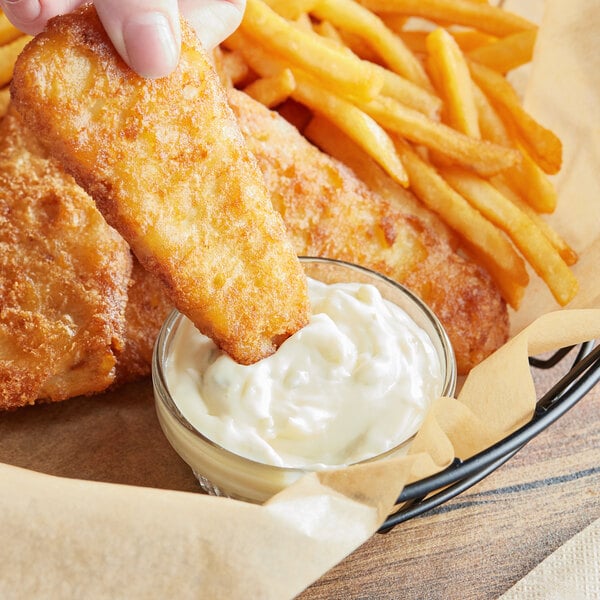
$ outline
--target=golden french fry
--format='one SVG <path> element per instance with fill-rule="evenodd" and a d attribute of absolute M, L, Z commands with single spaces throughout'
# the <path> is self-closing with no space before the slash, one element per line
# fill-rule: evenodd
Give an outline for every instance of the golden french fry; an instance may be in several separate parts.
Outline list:
<path fill-rule="evenodd" d="M 393 143 L 383 128 L 373 119 L 354 105 L 316 85 L 312 85 L 307 78 L 298 77 L 299 84 L 293 94 L 295 99 L 308 106 L 314 111 L 325 115 L 361 147 L 400 185 L 407 187 L 409 182 L 404 166 L 398 156 Z"/>
<path fill-rule="evenodd" d="M 396 181 L 404 186 L 408 186 L 408 179 L 402 163 L 398 157 L 393 143 L 383 128 L 373 119 L 353 104 L 341 98 L 319 85 L 311 76 L 294 67 L 292 71 L 297 84 L 291 95 L 293 99 L 309 107 L 314 111 L 324 114 L 341 128 L 352 139 L 360 146 Z M 251 43 L 242 31 L 239 30 L 226 41 L 228 46 L 238 49 L 243 55 L 253 70 L 265 77 L 273 76 L 282 69 L 281 63 L 275 57 L 268 55 L 264 49 Z"/>
<path fill-rule="evenodd" d="M 426 39 L 430 31 L 414 30 L 396 30 L 394 26 L 394 22 L 396 15 L 381 15 L 383 22 L 391 29 L 395 31 L 411 51 L 416 54 L 427 54 Z M 400 19 L 404 22 L 404 17 L 397 17 Z"/>
<path fill-rule="evenodd" d="M 534 162 L 525 149 L 521 147 L 522 159 L 520 162 L 506 170 L 504 174 L 508 185 L 528 203 L 532 208 L 541 213 L 552 213 L 556 209 L 557 201 L 557 193 L 553 184 L 539 166 Z"/>
<path fill-rule="evenodd" d="M 344 43 L 339 31 L 337 30 L 333 24 L 326 20 L 322 20 L 314 24 L 313 27 L 314 31 L 323 37 L 331 40 L 339 45 L 343 45 Z"/>
<path fill-rule="evenodd" d="M 423 203 L 439 215 L 447 224 L 468 241 L 470 247 L 476 249 L 476 254 L 497 284 L 506 301 L 514 308 L 518 308 L 529 279 L 523 260 L 502 232 L 485 218 L 445 181 L 436 170 L 422 159 L 405 143 L 398 141 L 396 146 L 401 159 L 409 175 L 412 190 Z"/>
<path fill-rule="evenodd" d="M 420 113 L 404 106 L 390 98 L 380 97 L 369 102 L 358 103 L 358 106 L 380 123 L 384 127 L 415 143 L 428 147 L 446 156 L 454 162 L 473 169 L 478 173 L 485 176 L 497 173 L 516 163 L 521 158 L 516 150 L 496 145 L 486 141 L 469 137 L 441 123 L 437 123 L 427 118 Z"/>
<path fill-rule="evenodd" d="M 512 34 L 500 39 L 492 43 L 473 49 L 468 53 L 468 57 L 474 61 L 493 69 L 501 73 L 505 73 L 526 63 L 531 61 L 534 47 L 537 35 L 537 30 L 532 29 Z"/>
<path fill-rule="evenodd" d="M 428 90 L 432 89 L 426 73 L 421 64 L 418 60 L 395 33 L 387 28 L 383 21 L 373 13 L 352 0 L 318 0 L 311 13 L 322 19 L 326 19 L 339 28 L 361 37 L 374 49 L 388 66 L 395 72 Z"/>
<path fill-rule="evenodd" d="M 314 6 L 317 0 L 295 0 L 291 2 L 288 0 L 262 0 L 271 8 L 276 12 L 285 18 L 293 20 L 297 19 L 301 14 L 309 12 Z"/>
<path fill-rule="evenodd" d="M 508 35 L 519 31 L 536 28 L 535 24 L 519 16 L 494 6 L 469 0 L 359 0 L 360 4 L 378 13 L 396 13 L 402 15 L 417 16 L 437 22 L 444 21 L 473 28 L 493 35 L 502 36 Z"/>
<path fill-rule="evenodd" d="M 250 70 L 241 53 L 234 51 L 221 51 L 216 61 L 217 70 L 221 78 L 226 85 L 235 86 L 240 85 L 247 81 L 250 75 Z"/>
<path fill-rule="evenodd" d="M 473 138 L 481 138 L 478 118 L 470 72 L 462 53 L 456 42 L 444 28 L 437 28 L 427 36 L 426 42 L 428 53 L 428 64 L 430 64 L 435 85 L 445 102 L 446 116 L 448 124 L 455 129 Z"/>
<path fill-rule="evenodd" d="M 291 21 L 295 26 L 304 31 L 313 33 L 313 25 L 310 17 L 307 12 L 303 12 L 296 18 Z"/>
<path fill-rule="evenodd" d="M 23 35 L 23 33 L 19 30 L 11 23 L 3 12 L 0 12 L 0 45 L 4 45 L 10 42 Z"/>
<path fill-rule="evenodd" d="M 490 181 L 503 195 L 509 199 L 531 219 L 532 219 L 549 241 L 556 249 L 567 265 L 571 266 L 578 261 L 578 254 L 558 233 L 550 224 L 532 208 L 532 206 L 522 199 L 518 194 L 513 191 L 506 181 L 505 175 L 491 177 Z"/>
<path fill-rule="evenodd" d="M 562 144 L 556 135 L 551 131 L 543 126 L 524 110 L 515 91 L 507 80 L 500 74 L 495 71 L 470 60 L 469 65 L 472 77 L 475 82 L 489 98 L 507 125 L 512 129 L 527 151 L 539 166 L 548 174 L 555 174 L 560 170 L 562 159 Z"/>
<path fill-rule="evenodd" d="M 383 85 L 381 93 L 400 102 L 408 107 L 418 111 L 433 120 L 438 120 L 441 111 L 442 103 L 440 98 L 417 85 L 405 79 L 393 72 L 374 64 L 375 68 L 381 70 L 383 77 Z"/>
<path fill-rule="evenodd" d="M 474 30 L 460 30 L 456 31 L 449 31 L 463 52 L 468 52 L 497 41 L 497 37 Z"/>
<path fill-rule="evenodd" d="M 0 47 L 0 87 L 4 86 L 12 80 L 14 64 L 16 59 L 26 45 L 33 37 L 26 35 L 22 35 L 9 43 Z"/>
<path fill-rule="evenodd" d="M 281 70 L 278 74 L 271 76 L 260 78 L 243 88 L 246 93 L 269 108 L 279 105 L 291 95 L 296 86 L 295 78 L 289 67 Z"/>
<path fill-rule="evenodd" d="M 477 85 L 473 83 L 473 94 L 477 110 L 479 127 L 482 138 L 503 146 L 509 147 L 513 147 L 513 142 L 503 122 L 489 100 Z"/>
<path fill-rule="evenodd" d="M 321 81 L 339 91 L 340 95 L 354 97 L 364 100 L 374 98 L 381 89 L 383 82 L 381 74 L 373 69 L 372 65 L 336 48 L 313 32 L 304 32 L 276 13 L 260 0 L 248 0 L 244 17 L 240 30 L 252 38 L 270 52 L 280 56 L 291 63 L 288 67 L 295 65 L 313 74 Z"/>
<path fill-rule="evenodd" d="M 386 25 L 389 28 L 393 31 L 398 34 L 403 33 L 407 22 L 409 17 L 403 15 L 393 14 L 389 14 L 385 13 L 379 15 L 382 20 Z M 414 51 L 412 47 L 411 50 Z"/>
<path fill-rule="evenodd" d="M 409 107 L 414 109 L 435 120 L 439 118 L 442 102 L 439 97 L 392 71 L 374 63 L 372 66 L 382 74 L 383 82 L 381 93 L 395 99 Z M 346 35 L 342 37 L 335 27 L 329 21 L 322 21 L 315 26 L 315 31 L 323 35 L 333 43 L 340 45 L 348 42 Z M 346 48 L 349 52 L 352 48 Z"/>
<path fill-rule="evenodd" d="M 410 29 L 410 30 L 396 29 L 396 20 L 403 22 L 404 18 L 397 15 L 389 14 L 382 14 L 381 17 L 388 27 L 397 33 L 411 50 L 416 53 L 423 54 L 427 53 L 426 39 L 430 31 Z M 499 38 L 474 30 L 465 30 L 455 31 L 449 30 L 450 35 L 454 38 L 460 48 L 463 52 L 467 52 L 485 45 L 495 42 Z"/>
<path fill-rule="evenodd" d="M 488 182 L 462 169 L 451 168 L 441 170 L 444 179 L 490 221 L 506 232 L 537 274 L 542 278 L 559 304 L 563 306 L 572 300 L 578 289 L 577 280 L 565 262 L 543 233 L 529 217 Z"/>
<path fill-rule="evenodd" d="M 0 90 L 0 118 L 5 116 L 10 102 L 10 92 L 9 87 L 5 87 Z"/>

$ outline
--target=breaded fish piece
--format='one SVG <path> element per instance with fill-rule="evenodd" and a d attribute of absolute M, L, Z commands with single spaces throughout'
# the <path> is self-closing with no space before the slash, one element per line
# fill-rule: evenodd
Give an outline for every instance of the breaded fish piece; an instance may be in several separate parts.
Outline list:
<path fill-rule="evenodd" d="M 0 123 L 0 410 L 32 404 L 38 400 L 58 401 L 77 395 L 102 391 L 114 381 L 117 357 L 124 344 L 125 309 L 131 265 L 131 256 L 127 244 L 105 221 L 85 192 L 50 159 L 14 112 L 10 111 Z"/>
<path fill-rule="evenodd" d="M 401 194 L 392 202 L 369 189 L 348 167 L 315 148 L 291 125 L 275 112 L 270 111 L 242 92 L 232 89 L 229 93 L 229 99 L 251 150 L 257 158 L 276 208 L 282 216 L 298 254 L 329 257 L 354 262 L 382 273 L 410 288 L 432 308 L 445 326 L 453 345 L 460 372 L 465 373 L 505 342 L 508 336 L 508 315 L 506 306 L 497 288 L 484 270 L 455 252 L 448 236 L 442 235 L 415 212 L 414 199 L 405 202 Z M 428 220 L 437 218 L 431 212 Z"/>
<path fill-rule="evenodd" d="M 47 28 L 26 47 L 15 65 L 11 93 L 17 109 L 34 133 L 65 168 L 94 199 L 108 222 L 122 234 L 144 267 L 157 275 L 166 284 L 174 304 L 236 361 L 247 365 L 273 353 L 280 343 L 308 321 L 309 309 L 306 279 L 280 217 L 274 210 L 255 160 L 246 145 L 209 58 L 184 22 L 180 64 L 171 76 L 156 80 L 141 79 L 123 63 L 110 42 L 91 4 L 74 13 L 52 19 Z"/>
<path fill-rule="evenodd" d="M 164 321 L 173 308 L 168 296 L 166 288 L 156 276 L 144 269 L 134 257 L 130 282 L 128 288 L 128 296 L 125 317 L 126 326 L 124 334 L 124 349 L 118 357 L 114 387 L 150 375 L 153 347 L 160 329 Z"/>

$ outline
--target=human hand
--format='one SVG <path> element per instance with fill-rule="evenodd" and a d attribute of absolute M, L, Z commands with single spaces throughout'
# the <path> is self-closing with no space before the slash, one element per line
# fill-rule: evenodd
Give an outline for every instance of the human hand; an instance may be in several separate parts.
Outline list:
<path fill-rule="evenodd" d="M 155 78 L 168 75 L 177 65 L 181 42 L 179 15 L 183 15 L 196 31 L 205 48 L 212 49 L 236 29 L 241 21 L 246 0 L 94 0 L 95 7 L 107 33 L 118 52 L 130 67 L 144 77 Z M 72 11 L 87 0 L 0 0 L 0 6 L 10 21 L 23 32 L 34 35 L 43 30 L 49 18 Z"/>

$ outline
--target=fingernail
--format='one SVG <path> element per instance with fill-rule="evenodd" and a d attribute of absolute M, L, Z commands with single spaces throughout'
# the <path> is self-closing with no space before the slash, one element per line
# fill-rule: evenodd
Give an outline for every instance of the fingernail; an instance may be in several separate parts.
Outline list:
<path fill-rule="evenodd" d="M 154 78 L 166 76 L 176 67 L 179 53 L 179 49 L 176 44 L 172 28 L 167 17 L 160 13 L 144 13 L 132 15 L 125 23 L 123 29 L 124 42 L 129 64 L 137 73 L 145 77 Z"/>
<path fill-rule="evenodd" d="M 4 0 L 3 4 L 5 5 L 8 12 L 13 15 L 22 23 L 30 23 L 37 19 L 41 13 L 41 6 L 39 0 Z"/>

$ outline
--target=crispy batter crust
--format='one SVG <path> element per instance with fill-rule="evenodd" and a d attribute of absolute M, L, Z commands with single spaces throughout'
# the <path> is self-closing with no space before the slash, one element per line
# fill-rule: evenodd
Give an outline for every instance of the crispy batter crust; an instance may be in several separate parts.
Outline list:
<path fill-rule="evenodd" d="M 150 375 L 153 347 L 161 326 L 173 307 L 164 285 L 154 275 L 143 268 L 134 257 L 130 283 L 128 289 L 128 298 L 125 315 L 126 327 L 124 336 L 125 340 L 123 351 L 119 356 L 116 367 L 115 386 Z"/>
<path fill-rule="evenodd" d="M 247 364 L 269 355 L 286 338 L 307 322 L 309 310 L 305 276 L 287 237 L 282 220 L 273 209 L 254 158 L 248 150 L 218 80 L 204 52 L 184 22 L 180 65 L 170 77 L 150 81 L 137 76 L 122 62 L 106 36 L 92 5 L 88 5 L 75 13 L 56 18 L 27 47 L 16 62 L 11 92 L 17 108 L 32 130 L 64 167 L 94 199 L 107 221 L 123 235 L 142 264 L 164 281 L 176 306 L 238 362 Z"/>
<path fill-rule="evenodd" d="M 108 226 L 86 193 L 51 160 L 23 125 L 16 113 L 10 112 L 0 123 L 0 409 L 14 408 L 41 400 L 55 401 L 103 390 L 114 380 L 116 359 L 124 344 L 125 307 L 131 262 L 129 249 L 120 236 Z"/>
<path fill-rule="evenodd" d="M 415 199 L 404 190 L 399 191 L 395 198 L 384 198 L 366 187 L 349 168 L 321 152 L 300 135 L 297 130 L 275 112 L 270 111 L 241 92 L 231 89 L 229 99 L 251 149 L 257 158 L 271 193 L 274 205 L 283 217 L 298 254 L 330 257 L 357 263 L 383 273 L 413 290 L 434 310 L 444 325 L 453 344 L 459 369 L 464 374 L 504 343 L 508 336 L 508 312 L 498 290 L 489 277 L 481 268 L 456 253 L 451 244 L 451 238 L 434 225 L 437 218 L 432 212 L 423 216 L 424 207 L 415 208 Z"/>

